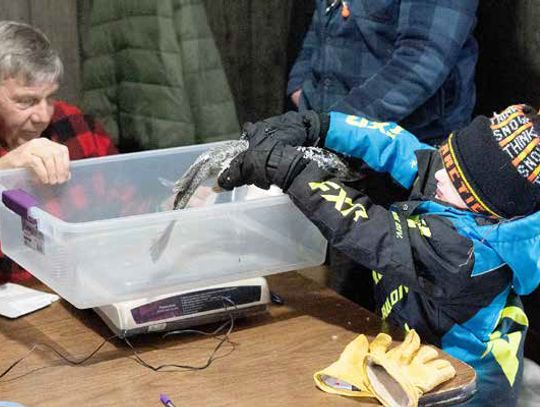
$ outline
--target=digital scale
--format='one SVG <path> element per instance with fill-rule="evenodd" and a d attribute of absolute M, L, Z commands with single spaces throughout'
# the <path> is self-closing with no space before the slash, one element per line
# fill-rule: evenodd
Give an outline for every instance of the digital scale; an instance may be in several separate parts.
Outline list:
<path fill-rule="evenodd" d="M 121 337 L 126 337 L 139 334 L 174 330 L 228 319 L 232 315 L 238 317 L 255 314 L 266 310 L 267 306 L 270 301 L 270 294 L 266 280 L 262 277 L 258 277 L 234 282 L 221 284 L 203 288 L 178 292 L 154 297 L 122 302 L 94 308 L 97 313 L 114 333 Z"/>

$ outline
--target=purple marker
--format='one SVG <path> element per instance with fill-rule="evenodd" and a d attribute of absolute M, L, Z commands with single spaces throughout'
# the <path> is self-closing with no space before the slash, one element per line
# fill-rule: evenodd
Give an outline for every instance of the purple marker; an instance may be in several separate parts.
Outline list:
<path fill-rule="evenodd" d="M 169 397 L 165 394 L 161 394 L 160 396 L 160 400 L 164 406 L 169 407 L 175 407 L 175 406 Z"/>

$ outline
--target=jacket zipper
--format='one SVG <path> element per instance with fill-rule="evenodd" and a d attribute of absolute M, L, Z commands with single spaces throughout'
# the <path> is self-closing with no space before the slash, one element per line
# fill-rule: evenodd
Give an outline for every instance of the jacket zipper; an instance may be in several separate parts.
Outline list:
<path fill-rule="evenodd" d="M 325 14 L 329 14 L 332 10 L 333 9 L 339 4 L 341 0 L 333 0 L 332 3 L 331 3 L 327 6 L 325 10 Z"/>
<path fill-rule="evenodd" d="M 330 23 L 332 12 L 340 6 L 341 0 L 334 0 L 325 8 L 325 22 L 322 34 L 322 41 L 327 42 L 328 32 L 328 27 Z M 327 76 L 322 77 L 323 85 L 323 90 L 321 98 L 321 109 L 326 110 L 325 105 L 327 97 L 327 86 L 326 82 L 327 80 Z M 322 72 L 327 73 L 326 67 L 327 63 L 325 56 L 325 47 L 323 47 L 324 51 L 321 60 Z"/>

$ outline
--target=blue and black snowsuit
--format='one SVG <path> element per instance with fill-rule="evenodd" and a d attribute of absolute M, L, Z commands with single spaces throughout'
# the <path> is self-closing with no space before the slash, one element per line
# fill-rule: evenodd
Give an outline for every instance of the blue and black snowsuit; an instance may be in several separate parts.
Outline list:
<path fill-rule="evenodd" d="M 436 185 L 435 172 L 444 167 L 439 152 L 420 141 L 395 123 L 373 122 L 361 117 L 332 112 L 325 147 L 362 161 L 375 172 L 388 174 L 408 196 L 405 200 L 387 205 L 377 205 L 362 188 L 354 187 L 335 178 L 311 163 L 297 176 L 287 191 L 292 200 L 318 227 L 333 246 L 373 272 L 377 310 L 383 318 L 407 329 L 415 328 L 423 340 L 436 345 L 455 357 L 473 366 L 478 374 L 478 392 L 470 402 L 475 405 L 493 405 L 510 406 L 515 404 L 522 374 L 523 346 L 528 323 L 519 296 L 533 291 L 540 283 L 540 212 L 516 220 L 500 222 L 479 214 L 458 209 L 435 199 Z"/>

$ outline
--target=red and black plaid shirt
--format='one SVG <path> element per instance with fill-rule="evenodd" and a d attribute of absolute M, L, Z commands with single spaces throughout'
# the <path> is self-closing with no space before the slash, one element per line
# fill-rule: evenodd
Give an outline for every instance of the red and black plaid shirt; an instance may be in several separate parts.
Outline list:
<path fill-rule="evenodd" d="M 75 160 L 117 154 L 118 152 L 112 141 L 100 124 L 96 122 L 90 117 L 85 115 L 76 107 L 58 100 L 55 104 L 55 110 L 49 125 L 42 134 L 42 136 L 59 143 L 66 145 L 69 151 L 70 159 Z M 11 260 L 5 256 L 0 252 L 0 283 L 9 281 L 14 282 L 19 282 L 29 279 L 31 275 Z M 0 158 L 9 152 L 5 149 L 0 147 Z M 80 194 L 78 201 L 85 199 L 84 194 Z M 76 201 L 72 203 L 77 206 L 82 203 Z"/>

